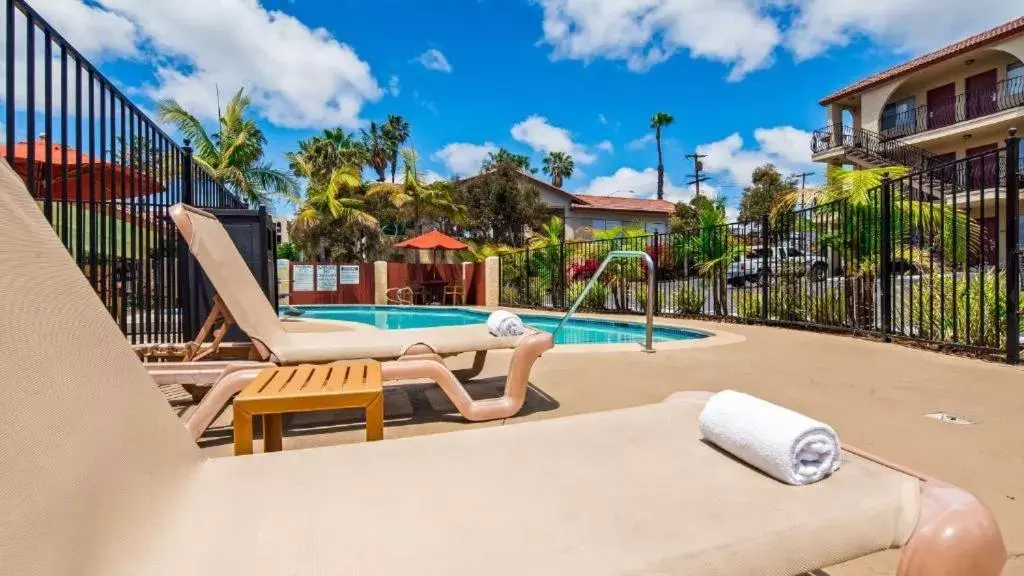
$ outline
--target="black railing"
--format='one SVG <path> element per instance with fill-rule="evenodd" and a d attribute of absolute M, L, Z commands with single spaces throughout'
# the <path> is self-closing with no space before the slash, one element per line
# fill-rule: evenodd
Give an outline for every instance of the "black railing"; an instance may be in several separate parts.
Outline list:
<path fill-rule="evenodd" d="M 183 292 L 190 288 L 183 273 L 181 245 L 166 210 L 178 201 L 208 208 L 245 208 L 247 204 L 221 185 L 193 159 L 187 146 L 181 148 L 23 0 L 5 0 L 4 21 L 5 122 L 3 156 L 24 180 L 29 191 L 116 321 L 132 342 L 170 342 L 195 336 L 182 313 Z"/>
<path fill-rule="evenodd" d="M 664 314 L 861 332 L 975 351 L 984 354 L 1001 354 L 1008 361 L 1017 362 L 1019 329 L 1018 211 L 1019 183 L 1018 163 L 1006 159 L 1019 157 L 1019 139 L 1010 138 L 1006 147 L 892 180 L 871 191 L 866 198 L 813 206 L 759 220 L 707 226 L 681 233 L 645 235 L 640 230 L 615 238 L 560 244 L 540 244 L 501 256 L 500 303 L 509 306 L 561 309 L 574 300 L 606 254 L 613 250 L 645 250 L 656 263 L 655 311 Z M 611 263 L 595 289 L 584 299 L 582 310 L 641 314 L 647 302 L 646 270 L 634 262 Z M 947 173 L 973 185 L 971 189 L 950 181 Z"/>
<path fill-rule="evenodd" d="M 930 106 L 926 104 L 902 112 L 883 115 L 880 120 L 879 132 L 885 138 L 900 138 L 974 119 L 979 118 L 1024 105 L 1024 76 L 999 81 L 992 89 L 961 93 L 940 104 Z"/>
<path fill-rule="evenodd" d="M 841 148 L 847 151 L 859 152 L 877 158 L 883 163 L 905 166 L 915 170 L 924 170 L 934 167 L 934 155 L 925 149 L 903 143 L 867 130 L 855 128 L 842 124 L 835 124 L 813 131 L 812 136 L 812 153 L 819 153 Z"/>

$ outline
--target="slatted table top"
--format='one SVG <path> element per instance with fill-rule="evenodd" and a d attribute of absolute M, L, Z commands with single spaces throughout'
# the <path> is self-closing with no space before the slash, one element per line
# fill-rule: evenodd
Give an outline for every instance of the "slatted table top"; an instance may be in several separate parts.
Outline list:
<path fill-rule="evenodd" d="M 237 395 L 234 402 L 236 406 L 251 414 L 279 413 L 296 411 L 356 407 L 364 407 L 382 395 L 382 381 L 379 361 L 367 360 L 320 365 L 305 365 L 268 368 L 264 370 Z"/>

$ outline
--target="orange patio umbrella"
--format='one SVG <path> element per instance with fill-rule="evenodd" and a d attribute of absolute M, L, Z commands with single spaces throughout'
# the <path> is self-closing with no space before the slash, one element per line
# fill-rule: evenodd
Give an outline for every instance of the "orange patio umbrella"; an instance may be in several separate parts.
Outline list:
<path fill-rule="evenodd" d="M 423 250 L 450 250 L 454 251 L 468 249 L 467 245 L 437 230 L 434 230 L 425 234 L 395 244 L 395 248 L 405 248 Z"/>
<path fill-rule="evenodd" d="M 154 178 L 130 167 L 108 162 L 93 162 L 92 158 L 69 147 L 66 148 L 67 176 L 65 181 L 63 159 L 64 149 L 58 144 L 50 144 L 48 139 L 40 136 L 31 148 L 27 142 L 16 143 L 13 150 L 14 159 L 13 168 L 27 184 L 29 172 L 33 171 L 34 184 L 32 194 L 37 199 L 45 199 L 47 174 L 52 181 L 52 198 L 56 201 L 75 201 L 78 197 L 78 182 L 81 181 L 81 200 L 87 201 L 103 199 L 107 200 L 148 195 L 163 190 L 164 186 Z M 0 156 L 7 158 L 7 146 L 0 146 Z M 47 170 L 46 157 L 48 147 L 51 155 L 51 164 Z M 29 166 L 29 149 L 33 152 L 33 166 Z"/>

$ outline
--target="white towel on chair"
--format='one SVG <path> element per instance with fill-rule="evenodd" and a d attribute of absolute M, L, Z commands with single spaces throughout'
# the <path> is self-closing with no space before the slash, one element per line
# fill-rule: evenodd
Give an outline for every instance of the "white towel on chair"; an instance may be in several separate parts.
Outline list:
<path fill-rule="evenodd" d="M 498 337 L 518 336 L 524 334 L 525 327 L 520 317 L 510 312 L 502 310 L 498 310 L 490 314 L 486 322 L 489 330 L 492 334 Z"/>
<path fill-rule="evenodd" d="M 750 465 L 783 482 L 794 485 L 810 484 L 822 480 L 837 470 L 841 462 L 841 445 L 835 431 L 827 425 L 801 414 L 740 392 L 727 390 L 717 394 L 708 400 L 699 418 L 700 430 L 705 439 Z"/>

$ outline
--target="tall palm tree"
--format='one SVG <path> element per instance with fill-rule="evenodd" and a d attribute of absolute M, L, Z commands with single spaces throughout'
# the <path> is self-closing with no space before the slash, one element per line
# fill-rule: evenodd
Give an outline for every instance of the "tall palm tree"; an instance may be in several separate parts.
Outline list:
<path fill-rule="evenodd" d="M 306 254 L 320 254 L 330 248 L 328 239 L 333 230 L 353 224 L 376 228 L 378 224 L 376 218 L 366 211 L 363 198 L 358 194 L 362 186 L 361 166 L 353 163 L 344 163 L 334 166 L 327 177 L 315 177 L 313 173 L 323 168 L 314 165 L 320 160 L 315 154 L 306 155 L 301 152 L 288 154 L 295 175 L 307 179 L 307 186 L 304 199 L 294 201 L 298 206 L 293 232 L 296 242 Z M 313 152 L 316 148 L 311 146 L 307 151 Z"/>
<path fill-rule="evenodd" d="M 376 172 L 378 177 L 377 182 L 384 182 L 386 179 L 386 172 L 390 159 L 390 148 L 386 132 L 383 126 L 375 122 L 371 122 L 368 130 L 362 128 L 362 142 L 367 154 L 367 163 Z"/>
<path fill-rule="evenodd" d="M 297 189 L 296 181 L 286 172 L 275 168 L 263 158 L 267 138 L 251 118 L 246 118 L 251 101 L 241 87 L 229 101 L 223 113 L 218 119 L 218 130 L 210 135 L 199 120 L 174 99 L 165 99 L 157 102 L 157 114 L 160 121 L 173 124 L 193 144 L 195 161 L 232 192 L 253 203 L 267 204 L 271 196 L 294 197 Z"/>
<path fill-rule="evenodd" d="M 560 151 L 551 151 L 543 160 L 543 172 L 551 177 L 551 183 L 554 187 L 561 188 L 563 183 L 563 179 L 572 177 L 575 168 L 574 161 L 571 155 Z"/>
<path fill-rule="evenodd" d="M 403 182 L 399 183 L 378 182 L 369 186 L 366 191 L 368 197 L 386 197 L 390 203 L 404 212 L 407 219 L 415 225 L 419 233 L 423 233 L 426 220 L 433 218 L 446 218 L 458 222 L 465 217 L 466 207 L 456 200 L 455 189 L 450 182 L 442 180 L 427 184 L 417 167 L 417 157 L 415 151 L 406 147 L 400 153 L 405 168 Z"/>
<path fill-rule="evenodd" d="M 382 129 L 385 138 L 388 145 L 389 159 L 391 166 L 391 182 L 394 183 L 395 179 L 400 149 L 410 137 L 410 127 L 408 123 L 402 116 L 394 115 L 388 115 Z"/>
<path fill-rule="evenodd" d="M 674 123 L 674 118 L 669 114 L 662 112 L 657 112 L 652 117 L 650 127 L 654 129 L 655 133 L 658 157 L 658 166 L 657 197 L 659 200 L 664 198 L 664 171 L 662 151 L 662 129 Z"/>

